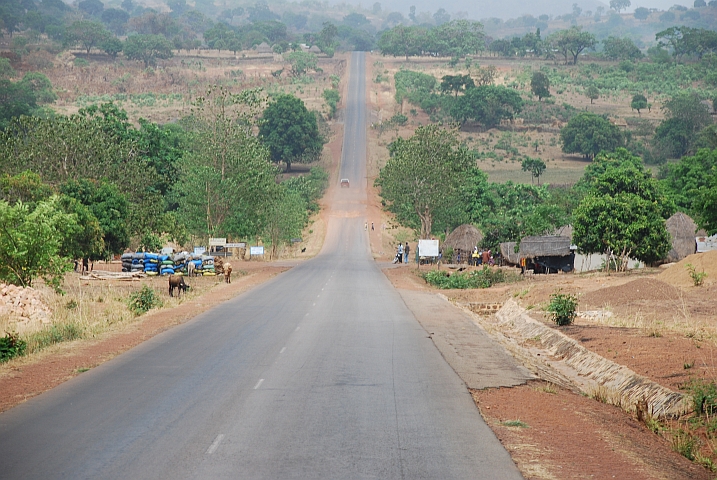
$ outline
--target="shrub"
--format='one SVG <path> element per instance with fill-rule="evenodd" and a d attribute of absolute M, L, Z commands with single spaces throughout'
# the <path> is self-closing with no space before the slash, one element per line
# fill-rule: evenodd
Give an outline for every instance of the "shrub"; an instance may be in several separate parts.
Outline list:
<path fill-rule="evenodd" d="M 687 386 L 687 390 L 691 393 L 695 414 L 700 415 L 711 415 L 717 412 L 717 385 L 713 382 L 706 382 L 703 380 L 694 380 Z"/>
<path fill-rule="evenodd" d="M 141 290 L 130 295 L 129 304 L 129 308 L 137 317 L 151 309 L 162 305 L 161 300 L 153 289 L 146 285 L 144 285 Z"/>
<path fill-rule="evenodd" d="M 27 347 L 27 343 L 24 340 L 20 339 L 18 335 L 13 333 L 6 333 L 5 337 L 0 338 L 0 363 L 7 361 L 15 357 L 24 355 Z"/>
<path fill-rule="evenodd" d="M 69 323 L 65 324 L 56 324 L 32 334 L 28 338 L 28 348 L 30 352 L 35 352 L 52 345 L 63 342 L 75 340 L 83 337 L 84 332 L 81 326 L 75 323 Z"/>
<path fill-rule="evenodd" d="M 436 270 L 432 270 L 422 275 L 426 282 L 440 289 L 457 289 L 480 288 L 488 288 L 498 283 L 505 282 L 505 273 L 499 269 L 492 269 L 485 265 L 482 270 L 476 270 L 466 273 L 460 272 L 451 274 L 446 271 Z"/>
<path fill-rule="evenodd" d="M 551 313 L 552 320 L 559 326 L 563 326 L 572 324 L 576 316 L 578 301 L 576 296 L 571 294 L 563 294 L 559 291 L 552 294 L 549 306 L 548 306 L 547 311 Z"/>
<path fill-rule="evenodd" d="M 708 276 L 704 271 L 700 272 L 696 272 L 695 267 L 691 264 L 686 264 L 685 267 L 688 271 L 691 278 L 693 282 L 694 286 L 702 286 L 705 278 Z"/>

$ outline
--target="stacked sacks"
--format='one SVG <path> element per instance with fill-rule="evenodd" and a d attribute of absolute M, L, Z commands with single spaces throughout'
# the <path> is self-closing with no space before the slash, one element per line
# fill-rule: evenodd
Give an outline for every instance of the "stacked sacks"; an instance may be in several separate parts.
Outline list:
<path fill-rule="evenodd" d="M 182 273 L 186 273 L 186 263 L 189 256 L 188 252 L 181 252 L 174 255 L 172 259 L 174 263 L 174 269 L 176 274 Z"/>
<path fill-rule="evenodd" d="M 216 276 L 214 262 L 214 257 L 205 255 L 201 257 L 203 276 Z"/>
<path fill-rule="evenodd" d="M 145 255 L 143 252 L 132 253 L 132 262 L 130 270 L 132 272 L 140 272 L 144 271 L 144 267 Z"/>
<path fill-rule="evenodd" d="M 122 272 L 131 272 L 133 261 L 133 253 L 125 253 L 121 255 L 122 267 Z"/>
<path fill-rule="evenodd" d="M 145 273 L 151 276 L 158 275 L 159 271 L 159 263 L 158 254 L 154 253 L 144 253 L 144 261 Z"/>
<path fill-rule="evenodd" d="M 168 255 L 159 255 L 160 271 L 160 275 L 173 275 L 175 272 L 174 265 L 174 261 L 170 259 Z"/>

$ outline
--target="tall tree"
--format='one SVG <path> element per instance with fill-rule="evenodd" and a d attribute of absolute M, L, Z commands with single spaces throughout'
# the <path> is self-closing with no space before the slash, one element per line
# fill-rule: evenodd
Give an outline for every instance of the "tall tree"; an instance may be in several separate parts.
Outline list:
<path fill-rule="evenodd" d="M 578 58 L 581 53 L 587 49 L 591 49 L 595 47 L 597 41 L 594 35 L 588 32 L 582 30 L 582 26 L 574 26 L 569 29 L 557 31 L 549 36 L 547 41 L 564 56 L 566 65 L 568 64 L 569 58 L 572 57 L 572 63 L 577 64 Z"/>
<path fill-rule="evenodd" d="M 89 54 L 91 49 L 97 46 L 108 37 L 112 35 L 101 23 L 95 21 L 83 20 L 74 22 L 66 28 L 64 37 L 66 45 L 73 46 L 80 45 Z"/>
<path fill-rule="evenodd" d="M 628 258 L 634 258 L 647 263 L 658 261 L 666 256 L 670 248 L 670 237 L 666 230 L 665 219 L 673 212 L 673 208 L 663 193 L 660 186 L 643 167 L 639 158 L 630 158 L 631 154 L 626 149 L 618 149 L 613 155 L 597 156 L 595 163 L 605 163 L 603 172 L 593 178 L 590 184 L 588 195 L 582 200 L 575 212 L 573 224 L 573 239 L 581 252 L 590 253 L 605 253 L 617 259 L 619 270 L 626 270 Z"/>
<path fill-rule="evenodd" d="M 431 235 L 436 214 L 442 211 L 446 211 L 455 203 L 468 172 L 475 168 L 474 161 L 467 149 L 461 145 L 456 131 L 447 130 L 435 125 L 417 127 L 413 136 L 407 139 L 399 138 L 391 144 L 391 155 L 376 181 L 381 190 L 381 195 L 388 203 L 390 209 L 414 224 L 420 222 L 420 237 L 425 239 Z"/>
<path fill-rule="evenodd" d="M 291 95 L 281 95 L 268 105 L 263 114 L 259 130 L 259 137 L 269 149 L 274 162 L 285 162 L 287 171 L 291 171 L 291 163 L 296 162 L 310 161 L 317 158 L 323 147 L 323 140 L 319 133 L 315 115 L 307 110 L 302 100 Z"/>
<path fill-rule="evenodd" d="M 647 98 L 641 94 L 635 94 L 632 99 L 631 104 L 631 108 L 638 111 L 638 115 L 640 116 L 640 110 L 647 108 L 648 106 Z"/>
<path fill-rule="evenodd" d="M 463 122 L 470 120 L 474 120 L 480 123 L 486 128 L 491 128 L 499 125 L 502 119 L 511 119 L 522 110 L 523 101 L 518 92 L 513 89 L 501 86 L 486 85 L 470 89 L 459 99 L 455 100 L 450 108 L 450 115 L 458 121 Z"/>
<path fill-rule="evenodd" d="M 534 95 L 538 97 L 540 102 L 544 98 L 550 96 L 550 83 L 548 77 L 544 73 L 540 72 L 534 72 L 531 79 L 531 90 Z"/>
<path fill-rule="evenodd" d="M 168 59 L 173 57 L 172 49 L 173 45 L 162 35 L 137 34 L 138 35 L 130 35 L 124 43 L 123 50 L 128 59 L 135 60 L 140 60 L 144 62 L 145 67 L 156 65 L 156 59 Z"/>
<path fill-rule="evenodd" d="M 582 112 L 572 118 L 560 132 L 560 140 L 562 144 L 562 151 L 566 153 L 579 153 L 588 158 L 593 158 L 601 151 L 611 152 L 623 144 L 623 136 L 618 127 L 602 116 L 587 112 Z"/>
<path fill-rule="evenodd" d="M 619 13 L 623 10 L 628 9 L 631 5 L 631 1 L 629 0 L 610 0 L 609 4 L 610 8 L 614 10 Z"/>

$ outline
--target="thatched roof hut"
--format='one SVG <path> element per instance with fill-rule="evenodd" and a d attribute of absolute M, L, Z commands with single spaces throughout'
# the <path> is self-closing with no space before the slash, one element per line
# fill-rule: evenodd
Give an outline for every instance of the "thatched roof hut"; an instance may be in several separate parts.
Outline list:
<path fill-rule="evenodd" d="M 261 43 L 255 47 L 256 52 L 265 54 L 268 53 L 272 53 L 273 51 L 272 47 L 266 42 Z"/>
<path fill-rule="evenodd" d="M 677 212 L 666 221 L 666 227 L 671 236 L 672 242 L 672 247 L 666 258 L 666 262 L 677 262 L 694 253 L 695 253 L 696 243 L 695 239 L 697 227 L 696 223 L 688 216 L 681 212 Z"/>
<path fill-rule="evenodd" d="M 459 249 L 464 252 L 472 251 L 475 246 L 479 245 L 483 238 L 482 233 L 472 225 L 465 224 L 458 227 L 448 235 L 443 243 L 444 250 L 447 248 L 453 248 L 454 251 Z"/>
<path fill-rule="evenodd" d="M 516 265 L 520 264 L 520 255 L 515 249 L 517 242 L 505 242 L 500 244 L 500 252 L 503 259 L 505 263 Z"/>
<path fill-rule="evenodd" d="M 566 256 L 571 254 L 570 248 L 571 242 L 570 238 L 562 236 L 531 236 L 522 238 L 520 245 L 519 252 L 520 258 L 550 257 L 555 256 L 559 257 Z"/>

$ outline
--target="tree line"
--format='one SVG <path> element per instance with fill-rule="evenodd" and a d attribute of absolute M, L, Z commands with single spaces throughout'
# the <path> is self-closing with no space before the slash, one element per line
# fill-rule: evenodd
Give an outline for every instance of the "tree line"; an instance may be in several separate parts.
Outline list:
<path fill-rule="evenodd" d="M 328 175 L 316 167 L 309 175 L 278 182 L 279 163 L 314 161 L 324 145 L 314 116 L 298 98 L 285 94 L 270 99 L 259 90 L 246 90 L 234 95 L 222 87 L 212 87 L 193 102 L 192 114 L 176 123 L 161 126 L 141 119 L 138 128 L 129 123 L 126 112 L 111 103 L 94 105 L 69 116 L 36 117 L 24 116 L 14 119 L 0 135 L 0 259 L 0 280 L 27 286 L 38 276 L 58 287 L 73 258 L 104 259 L 129 247 L 156 248 L 169 239 L 182 244 L 200 242 L 214 236 L 247 239 L 262 236 L 275 251 L 283 244 L 299 236 L 327 185 Z M 292 122 L 292 128 L 284 128 L 283 122 Z"/>

